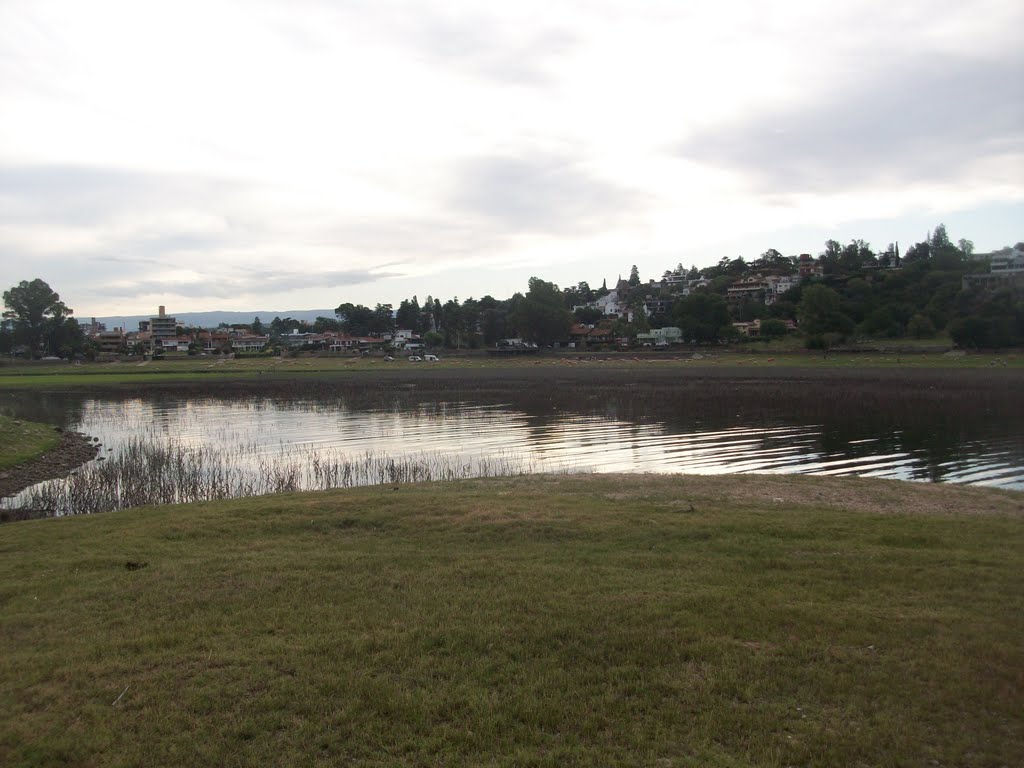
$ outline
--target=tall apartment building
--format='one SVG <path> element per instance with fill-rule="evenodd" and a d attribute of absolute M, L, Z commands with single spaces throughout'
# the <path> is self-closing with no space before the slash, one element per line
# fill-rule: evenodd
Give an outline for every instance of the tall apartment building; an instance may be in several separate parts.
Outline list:
<path fill-rule="evenodd" d="M 149 323 L 149 329 L 155 344 L 159 344 L 164 339 L 173 339 L 177 336 L 176 329 L 177 327 L 176 318 L 167 316 L 165 312 L 165 307 L 161 305 L 158 311 L 158 316 L 151 317 Z"/>

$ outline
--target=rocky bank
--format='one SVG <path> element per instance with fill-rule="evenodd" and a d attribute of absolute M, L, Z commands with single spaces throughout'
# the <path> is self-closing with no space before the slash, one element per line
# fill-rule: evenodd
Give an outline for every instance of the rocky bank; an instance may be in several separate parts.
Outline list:
<path fill-rule="evenodd" d="M 36 458 L 0 471 L 0 497 L 10 496 L 38 482 L 67 475 L 70 471 L 95 458 L 99 449 L 87 436 L 76 432 L 62 432 L 59 444 L 52 450 Z"/>

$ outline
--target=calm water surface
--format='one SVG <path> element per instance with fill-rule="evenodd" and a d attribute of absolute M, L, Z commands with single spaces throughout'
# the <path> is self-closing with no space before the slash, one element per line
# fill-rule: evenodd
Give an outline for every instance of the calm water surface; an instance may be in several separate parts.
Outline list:
<path fill-rule="evenodd" d="M 1024 490 L 1024 420 L 1019 412 L 980 407 L 967 413 L 958 403 L 884 406 L 848 401 L 831 407 L 818 395 L 803 409 L 797 399 L 779 407 L 748 393 L 732 402 L 716 399 L 637 402 L 629 396 L 595 397 L 571 392 L 530 396 L 508 392 L 508 397 L 452 396 L 450 400 L 404 394 L 382 396 L 287 397 L 239 396 L 202 397 L 161 395 L 93 397 L 72 394 L 8 395 L 0 404 L 6 414 L 58 423 L 100 439 L 103 457 L 115 457 L 131 439 L 142 439 L 193 447 L 214 447 L 251 473 L 285 455 L 292 461 L 326 454 L 354 458 L 373 453 L 396 458 L 441 455 L 467 463 L 499 457 L 513 459 L 531 471 L 654 472 L 724 473 L 729 472 L 805 473 L 821 475 L 856 475 L 926 481 L 972 483 Z"/>

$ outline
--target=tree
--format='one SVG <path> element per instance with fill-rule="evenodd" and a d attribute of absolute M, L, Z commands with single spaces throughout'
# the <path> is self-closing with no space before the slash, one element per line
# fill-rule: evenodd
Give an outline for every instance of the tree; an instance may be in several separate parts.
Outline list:
<path fill-rule="evenodd" d="M 926 316 L 920 313 L 914 315 L 907 324 L 907 333 L 914 338 L 919 339 L 932 338 L 935 334 L 935 328 L 931 320 Z"/>
<path fill-rule="evenodd" d="M 766 319 L 761 322 L 760 330 L 761 336 L 767 339 L 782 337 L 786 335 L 788 329 L 784 321 L 777 319 Z"/>
<path fill-rule="evenodd" d="M 339 320 L 320 316 L 316 318 L 312 326 L 313 332 L 318 334 L 322 334 L 328 332 L 336 332 L 341 331 L 342 325 Z"/>
<path fill-rule="evenodd" d="M 582 324 L 589 325 L 595 324 L 601 320 L 603 316 L 603 312 L 598 307 L 581 306 L 575 310 L 574 315 L 576 321 Z"/>
<path fill-rule="evenodd" d="M 635 287 L 640 285 L 640 279 L 637 266 L 634 264 L 631 268 L 630 275 L 628 281 L 628 285 L 631 287 Z"/>
<path fill-rule="evenodd" d="M 391 304 L 382 304 L 378 303 L 372 313 L 369 325 L 370 333 L 375 336 L 382 336 L 393 334 L 395 327 L 394 311 Z"/>
<path fill-rule="evenodd" d="M 951 243 L 945 225 L 940 223 L 931 234 L 929 241 L 930 246 L 934 249 L 939 249 L 951 245 Z"/>
<path fill-rule="evenodd" d="M 716 343 L 724 336 L 726 328 L 732 328 L 725 299 L 720 295 L 704 290 L 698 290 L 677 302 L 673 313 L 686 341 L 697 343 Z"/>
<path fill-rule="evenodd" d="M 816 337 L 828 334 L 843 338 L 853 330 L 853 321 L 840 310 L 840 296 L 836 291 L 824 285 L 811 285 L 804 290 L 797 311 L 801 328 L 808 337 Z"/>
<path fill-rule="evenodd" d="M 411 330 L 415 334 L 419 334 L 423 328 L 423 315 L 417 297 L 414 295 L 411 300 L 402 300 L 396 313 L 396 322 L 398 328 Z"/>
<path fill-rule="evenodd" d="M 341 327 L 344 332 L 354 336 L 369 336 L 374 323 L 374 310 L 362 305 L 354 305 L 350 303 L 343 303 L 335 309 L 336 318 L 341 322 Z"/>
<path fill-rule="evenodd" d="M 479 326 L 484 339 L 484 343 L 488 346 L 495 346 L 499 340 L 507 336 L 508 316 L 508 302 L 500 302 L 488 295 L 479 300 L 480 310 Z"/>
<path fill-rule="evenodd" d="M 62 339 L 54 337 L 66 335 L 70 330 L 63 326 L 73 313 L 60 299 L 59 295 L 44 281 L 37 278 L 30 282 L 23 281 L 3 294 L 3 301 L 8 310 L 3 313 L 4 318 L 13 320 L 15 338 L 20 338 L 29 348 L 33 357 L 39 356 L 41 352 L 52 354 L 59 350 Z"/>
<path fill-rule="evenodd" d="M 958 246 L 964 257 L 969 259 L 974 254 L 974 243 L 970 240 L 961 237 L 958 242 Z"/>
<path fill-rule="evenodd" d="M 264 331 L 263 325 L 258 316 L 256 316 L 251 326 L 251 330 L 254 335 L 263 335 Z"/>
<path fill-rule="evenodd" d="M 842 252 L 842 247 L 840 243 L 833 239 L 828 239 L 825 244 L 825 249 L 820 258 L 823 274 L 828 275 L 836 274 L 839 270 L 839 266 Z"/>
<path fill-rule="evenodd" d="M 528 293 L 515 303 L 513 311 L 513 320 L 521 335 L 526 339 L 542 345 L 548 345 L 567 336 L 571 322 L 570 312 L 564 307 L 561 293 L 557 285 L 535 277 L 530 277 Z"/>

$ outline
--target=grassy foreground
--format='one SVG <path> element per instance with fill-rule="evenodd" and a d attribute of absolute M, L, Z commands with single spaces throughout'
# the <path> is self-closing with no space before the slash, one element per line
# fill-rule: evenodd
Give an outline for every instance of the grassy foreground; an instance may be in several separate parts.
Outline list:
<path fill-rule="evenodd" d="M 4 469 L 37 457 L 57 446 L 59 442 L 59 434 L 49 425 L 13 419 L 0 415 L 0 469 Z"/>
<path fill-rule="evenodd" d="M 1018 765 L 1024 749 L 1024 495 L 983 489 L 840 478 L 778 477 L 545 476 L 282 496 L 10 524 L 0 528 L 0 765 L 212 765 L 779 766 Z"/>

